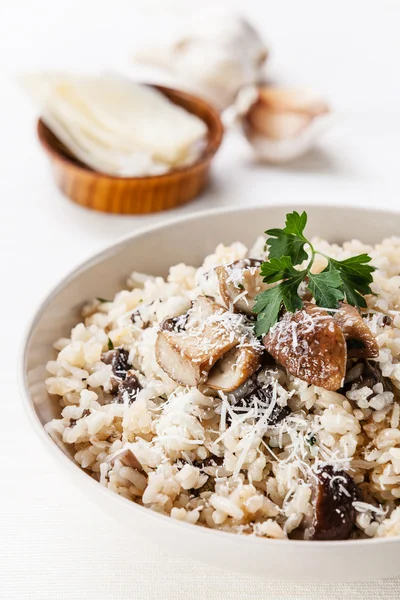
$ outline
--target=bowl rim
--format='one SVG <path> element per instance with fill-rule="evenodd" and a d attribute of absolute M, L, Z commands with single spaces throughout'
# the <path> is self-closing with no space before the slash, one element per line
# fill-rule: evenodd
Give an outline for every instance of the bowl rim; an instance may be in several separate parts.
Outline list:
<path fill-rule="evenodd" d="M 111 180 L 129 182 L 143 182 L 151 180 L 161 181 L 175 175 L 178 176 L 183 173 L 187 173 L 194 169 L 204 166 L 211 160 L 218 150 L 221 144 L 224 133 L 224 128 L 222 120 L 217 110 L 210 104 L 201 98 L 197 96 L 178 89 L 164 86 L 144 83 L 143 85 L 147 85 L 156 89 L 164 93 L 170 93 L 181 98 L 189 101 L 198 106 L 202 106 L 205 111 L 209 113 L 214 123 L 216 130 L 212 138 L 209 138 L 205 147 L 199 158 L 194 162 L 182 167 L 179 167 L 158 175 L 149 175 L 133 177 L 126 177 L 113 175 L 94 170 L 80 162 L 76 163 L 65 154 L 61 152 L 50 143 L 44 134 L 44 127 L 62 144 L 57 136 L 45 122 L 42 116 L 37 119 L 36 130 L 39 141 L 41 145 L 50 158 L 78 172 L 97 179 Z M 210 133 L 210 127 L 200 116 L 199 118 L 205 123 Z M 195 112 L 188 110 L 188 112 L 197 116 Z"/>
<path fill-rule="evenodd" d="M 142 515 L 171 527 L 176 526 L 194 535 L 215 536 L 227 542 L 239 534 L 200 526 L 174 519 L 170 516 L 161 514 L 127 499 L 99 483 L 88 474 L 75 462 L 66 455 L 45 430 L 36 413 L 29 392 L 27 379 L 26 362 L 28 346 L 33 330 L 47 307 L 61 290 L 81 272 L 85 271 L 105 259 L 133 239 L 143 237 L 163 229 L 215 215 L 238 213 L 271 208 L 280 208 L 284 210 L 293 210 L 297 206 L 285 203 L 274 203 L 272 204 L 253 204 L 246 207 L 232 207 L 212 208 L 175 218 L 168 218 L 159 223 L 148 225 L 124 236 L 94 253 L 67 273 L 46 293 L 36 306 L 32 316 L 27 322 L 20 346 L 18 361 L 18 384 L 25 412 L 35 432 L 54 459 L 59 461 L 71 474 L 82 481 L 82 485 L 118 503 L 122 503 L 127 509 L 139 511 Z M 239 536 L 243 547 L 256 544 L 265 549 L 267 543 L 272 548 L 277 544 L 305 550 L 309 546 L 322 549 L 338 549 L 353 546 L 360 547 L 384 544 L 400 544 L 400 536 L 331 541 L 317 541 L 267 538 L 253 534 L 243 535 Z M 352 204 L 341 205 L 335 204 L 320 204 L 296 205 L 307 211 L 317 208 L 348 210 L 355 209 L 365 213 L 394 215 L 399 218 L 400 212 L 383 207 L 374 208 L 362 207 Z"/>

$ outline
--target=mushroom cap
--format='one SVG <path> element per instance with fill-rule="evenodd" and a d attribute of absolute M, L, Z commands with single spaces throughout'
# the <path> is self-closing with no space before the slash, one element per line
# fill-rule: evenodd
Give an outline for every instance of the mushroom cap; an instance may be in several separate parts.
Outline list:
<path fill-rule="evenodd" d="M 334 318 L 341 328 L 343 332 L 344 336 L 347 341 L 355 340 L 361 343 L 363 347 L 350 347 L 348 343 L 348 357 L 369 358 L 377 358 L 379 354 L 379 346 L 374 336 L 357 308 L 349 304 L 341 302 L 339 311 L 334 314 Z"/>
<path fill-rule="evenodd" d="M 323 309 L 311 303 L 304 302 L 303 308 L 294 313 L 286 312 L 283 317 L 269 332 L 263 339 L 264 346 L 277 362 L 286 368 L 289 373 L 311 384 L 330 390 L 335 391 L 341 387 L 345 376 L 347 353 L 345 340 L 339 324 Z"/>

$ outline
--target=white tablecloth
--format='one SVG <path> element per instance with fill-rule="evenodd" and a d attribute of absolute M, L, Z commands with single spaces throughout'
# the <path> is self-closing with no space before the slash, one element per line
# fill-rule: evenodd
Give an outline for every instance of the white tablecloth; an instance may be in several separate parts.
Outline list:
<path fill-rule="evenodd" d="M 274 68 L 297 81 L 308 83 L 324 91 L 338 110 L 338 123 L 317 151 L 285 168 L 264 168 L 253 163 L 246 143 L 229 134 L 215 162 L 214 176 L 208 191 L 194 203 L 174 213 L 144 218 L 109 216 L 82 210 L 61 196 L 54 187 L 34 133 L 34 112 L 11 81 L 2 80 L 0 98 L 0 194 L 1 380 L 0 459 L 0 597 L 5 599 L 62 600 L 221 598 L 234 599 L 399 599 L 400 579 L 370 583 L 311 585 L 269 581 L 227 573 L 166 553 L 112 521 L 80 495 L 43 450 L 23 414 L 16 382 L 16 357 L 25 324 L 41 297 L 72 267 L 98 249 L 140 226 L 190 211 L 231 204 L 282 202 L 304 203 L 317 202 L 355 203 L 396 207 L 399 199 L 400 85 L 398 76 L 400 4 L 391 0 L 325 3 L 314 0 L 272 2 L 251 0 L 228 3 L 246 11 L 266 33 L 275 51 Z M 43 67 L 99 67 L 121 62 L 141 39 L 153 38 L 173 24 L 178 11 L 188 14 L 195 4 L 188 1 L 71 0 L 62 2 L 18 0 L 3 7 L 0 22 L 0 63 L 12 75 L 18 70 Z"/>

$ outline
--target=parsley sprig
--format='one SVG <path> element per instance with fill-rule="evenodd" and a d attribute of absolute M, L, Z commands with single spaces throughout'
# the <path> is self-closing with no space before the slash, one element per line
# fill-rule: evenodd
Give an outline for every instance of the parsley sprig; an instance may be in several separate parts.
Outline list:
<path fill-rule="evenodd" d="M 264 282 L 269 284 L 276 283 L 278 284 L 257 295 L 253 312 L 257 314 L 256 334 L 262 336 L 278 321 L 283 306 L 291 313 L 303 307 L 303 301 L 299 294 L 299 287 L 303 282 L 314 298 L 317 305 L 329 309 L 338 308 L 340 300 L 345 300 L 353 306 L 367 307 L 364 295 L 372 293 L 370 285 L 375 267 L 369 265 L 371 258 L 368 254 L 363 254 L 340 261 L 331 258 L 316 250 L 310 241 L 305 237 L 304 232 L 307 222 L 307 212 L 300 214 L 295 211 L 286 215 L 286 223 L 283 229 L 270 229 L 265 232 L 269 237 L 266 242 L 269 247 L 269 260 L 262 263 L 260 270 Z M 325 256 L 328 263 L 322 273 L 314 274 L 310 271 L 317 255 Z M 299 266 L 307 260 L 306 266 L 302 270 Z"/>

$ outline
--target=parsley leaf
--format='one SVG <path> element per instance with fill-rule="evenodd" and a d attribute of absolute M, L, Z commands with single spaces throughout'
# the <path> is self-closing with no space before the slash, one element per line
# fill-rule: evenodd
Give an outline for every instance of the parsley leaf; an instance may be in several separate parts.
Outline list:
<path fill-rule="evenodd" d="M 300 216 L 296 211 L 286 216 L 286 221 L 285 228 L 281 229 L 271 229 L 264 232 L 268 235 L 273 236 L 266 240 L 269 247 L 269 258 L 280 258 L 286 256 L 291 257 L 293 265 L 301 264 L 308 256 L 303 246 L 308 243 L 307 239 L 304 237 L 303 232 L 307 222 L 307 215 L 304 211 Z"/>
<path fill-rule="evenodd" d="M 114 345 L 111 339 L 108 336 L 108 348 L 109 350 L 113 350 L 114 349 Z"/>
<path fill-rule="evenodd" d="M 336 309 L 340 301 L 345 300 L 350 304 L 357 307 L 367 307 L 364 295 L 373 293 L 370 286 L 375 268 L 370 265 L 371 257 L 363 254 L 340 261 L 329 257 L 315 250 L 312 244 L 304 235 L 304 230 L 307 223 L 307 213 L 300 214 L 294 211 L 286 216 L 286 221 L 284 229 L 271 229 L 264 232 L 270 236 L 266 243 L 269 248 L 269 260 L 262 263 L 260 273 L 265 283 L 276 285 L 257 295 L 253 311 L 257 315 L 256 332 L 259 336 L 266 334 L 277 321 L 283 308 L 292 313 L 304 306 L 299 293 L 299 287 L 302 282 L 306 282 L 306 286 L 312 294 L 317 305 L 327 309 Z M 315 274 L 310 271 L 317 254 L 324 256 L 329 263 L 321 273 Z M 298 266 L 309 257 L 308 263 L 303 270 L 299 270 Z M 309 248 L 309 255 L 304 248 L 306 244 Z"/>
<path fill-rule="evenodd" d="M 263 262 L 260 269 L 260 273 L 264 278 L 264 282 L 268 283 L 272 283 L 286 279 L 295 276 L 299 275 L 300 271 L 296 270 L 292 264 L 292 260 L 290 256 L 283 256 L 280 258 L 273 258 L 268 262 Z"/>
<path fill-rule="evenodd" d="M 366 308 L 367 304 L 363 296 L 364 295 L 373 293 L 369 285 L 373 281 L 372 274 L 375 268 L 368 264 L 372 259 L 366 254 L 362 254 L 342 261 L 338 261 L 333 259 L 329 259 L 329 264 L 339 272 L 342 282 L 341 289 L 344 293 L 348 303 L 358 307 Z"/>
<path fill-rule="evenodd" d="M 311 292 L 318 306 L 329 308 L 338 308 L 338 301 L 344 299 L 344 294 L 341 288 L 342 286 L 342 280 L 339 271 L 332 267 L 331 267 L 318 274 L 312 274 L 311 271 L 308 275 L 308 288 Z"/>
<path fill-rule="evenodd" d="M 253 310 L 258 316 L 256 326 L 256 334 L 260 336 L 268 332 L 271 327 L 278 321 L 279 314 L 283 306 L 290 312 L 294 312 L 302 307 L 303 303 L 297 292 L 298 287 L 303 279 L 305 273 L 292 269 L 297 273 L 278 285 L 268 289 L 257 295 L 255 304 Z"/>
<path fill-rule="evenodd" d="M 261 336 L 269 331 L 270 328 L 278 321 L 278 317 L 281 310 L 283 300 L 280 285 L 278 285 L 263 292 L 256 297 L 256 301 L 253 310 L 258 316 L 255 328 L 256 335 Z"/>
<path fill-rule="evenodd" d="M 306 226 L 307 222 L 307 214 L 304 210 L 300 216 L 295 210 L 293 213 L 288 213 L 286 216 L 286 225 L 284 230 L 286 233 L 296 235 L 301 237 L 303 236 L 303 232 Z"/>

